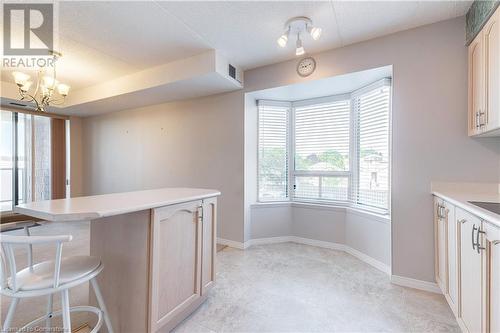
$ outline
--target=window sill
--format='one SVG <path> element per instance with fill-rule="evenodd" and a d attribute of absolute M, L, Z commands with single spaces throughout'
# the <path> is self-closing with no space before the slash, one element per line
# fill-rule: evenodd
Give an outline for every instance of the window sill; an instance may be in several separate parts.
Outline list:
<path fill-rule="evenodd" d="M 386 215 L 363 209 L 346 204 L 344 205 L 340 203 L 331 205 L 320 204 L 318 203 L 290 201 L 281 201 L 277 202 L 258 202 L 250 205 L 250 209 L 264 209 L 268 208 L 289 207 L 293 207 L 310 209 L 321 210 L 325 210 L 341 212 L 345 212 L 349 214 L 357 215 L 366 218 L 368 218 L 374 221 L 389 224 L 391 223 L 390 215 Z"/>

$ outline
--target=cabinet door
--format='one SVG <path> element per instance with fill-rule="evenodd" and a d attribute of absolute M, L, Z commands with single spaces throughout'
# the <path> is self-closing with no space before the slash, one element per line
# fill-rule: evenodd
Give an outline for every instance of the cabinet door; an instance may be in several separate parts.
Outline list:
<path fill-rule="evenodd" d="M 500 10 L 497 10 L 495 14 L 490 18 L 483 29 L 484 33 L 485 72 L 486 90 L 486 98 L 485 113 L 481 118 L 481 123 L 484 128 L 484 131 L 487 131 L 500 128 L 500 21 Z"/>
<path fill-rule="evenodd" d="M 447 264 L 447 225 L 446 220 L 444 217 L 443 201 L 436 197 L 435 202 L 435 236 L 436 258 L 436 282 L 445 295 L 448 291 Z"/>
<path fill-rule="evenodd" d="M 217 198 L 210 198 L 203 201 L 202 238 L 202 263 L 201 286 L 201 291 L 202 295 L 212 288 L 215 282 L 216 270 L 216 239 L 217 241 L 216 226 Z"/>
<path fill-rule="evenodd" d="M 500 332 L 500 228 L 494 226 L 484 222 L 484 227 L 486 234 L 486 277 L 485 281 L 486 289 L 486 297 L 487 301 L 486 310 L 487 331 L 492 332 Z"/>
<path fill-rule="evenodd" d="M 459 221 L 460 246 L 460 315 L 463 325 L 467 328 L 468 332 L 482 332 L 483 322 L 482 313 L 483 315 L 482 262 L 483 251 L 478 252 L 476 248 L 473 248 L 473 244 L 476 240 L 477 234 L 477 228 L 481 228 L 481 220 L 459 208 L 456 208 L 456 217 Z"/>
<path fill-rule="evenodd" d="M 469 46 L 469 99 L 469 118 L 468 122 L 469 126 L 469 135 L 480 134 L 480 117 L 484 112 L 484 73 L 483 34 L 481 31 Z"/>
<path fill-rule="evenodd" d="M 448 280 L 447 287 L 447 299 L 453 311 L 456 313 L 458 312 L 458 273 L 457 266 L 458 268 L 457 241 L 457 222 L 455 218 L 455 207 L 444 200 L 443 204 L 445 212 L 447 235 L 447 247 L 446 251 L 447 259 L 447 276 Z"/>
<path fill-rule="evenodd" d="M 150 330 L 154 332 L 159 328 L 166 325 L 178 315 L 181 314 L 201 297 L 201 225 L 201 200 L 153 209 L 153 220 L 151 232 L 151 279 L 150 302 Z"/>

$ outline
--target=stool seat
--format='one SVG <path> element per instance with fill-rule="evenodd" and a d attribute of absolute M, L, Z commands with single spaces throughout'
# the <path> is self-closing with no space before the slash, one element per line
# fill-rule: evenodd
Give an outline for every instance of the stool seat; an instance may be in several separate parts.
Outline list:
<path fill-rule="evenodd" d="M 16 273 L 16 282 L 19 291 L 24 291 L 51 288 L 54 284 L 54 273 L 55 261 L 51 260 L 35 264 L 32 268 L 28 267 Z M 74 257 L 63 258 L 61 261 L 61 269 L 59 277 L 59 284 L 60 286 L 80 279 L 98 269 L 101 264 L 100 258 L 89 256 L 72 256 Z M 12 288 L 11 281 L 9 278 L 8 284 L 9 288 Z"/>

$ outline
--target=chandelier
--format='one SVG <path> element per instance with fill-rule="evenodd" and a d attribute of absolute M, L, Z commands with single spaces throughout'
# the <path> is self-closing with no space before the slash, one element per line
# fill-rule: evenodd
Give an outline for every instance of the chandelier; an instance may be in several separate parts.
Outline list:
<path fill-rule="evenodd" d="M 313 26 L 312 20 L 310 18 L 301 16 L 302 17 L 295 17 L 290 19 L 286 22 L 284 27 L 285 29 L 284 33 L 278 38 L 277 42 L 279 46 L 283 48 L 286 47 L 290 36 L 297 35 L 296 44 L 296 55 L 299 56 L 304 54 L 305 50 L 302 43 L 301 34 L 308 33 L 314 40 L 318 40 L 321 36 L 322 30 L 321 28 Z"/>
<path fill-rule="evenodd" d="M 21 97 L 20 101 L 26 101 L 34 104 L 36 111 L 45 112 L 47 107 L 51 105 L 58 105 L 63 104 L 65 99 L 69 92 L 70 86 L 58 82 L 56 78 L 56 60 L 62 56 L 61 53 L 54 51 L 49 51 L 53 58 L 52 65 L 52 71 L 46 68 L 42 68 L 38 71 L 36 79 L 36 85 L 33 85 L 30 75 L 22 72 L 12 72 L 13 76 Z M 33 87 L 35 89 L 29 89 Z M 57 89 L 57 94 L 55 93 Z"/>

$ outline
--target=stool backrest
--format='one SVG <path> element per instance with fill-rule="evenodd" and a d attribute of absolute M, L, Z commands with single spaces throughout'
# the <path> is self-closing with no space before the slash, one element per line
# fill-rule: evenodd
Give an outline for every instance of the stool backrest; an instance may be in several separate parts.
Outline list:
<path fill-rule="evenodd" d="M 72 240 L 72 235 L 42 236 L 31 236 L 27 227 L 24 228 L 25 234 L 24 236 L 12 235 L 0 235 L 0 242 L 2 249 L 0 272 L 0 288 L 2 289 L 9 288 L 7 281 L 7 279 L 10 275 L 10 289 L 15 292 L 17 292 L 19 287 L 16 282 L 17 267 L 14 250 L 14 246 L 19 245 L 26 245 L 28 249 L 28 266 L 32 271 L 33 267 L 33 250 L 32 246 L 35 244 L 55 244 L 56 248 L 54 271 L 54 283 L 53 287 L 56 288 L 59 286 L 59 279 L 61 266 L 62 250 L 62 246 L 64 242 L 68 242 Z"/>

